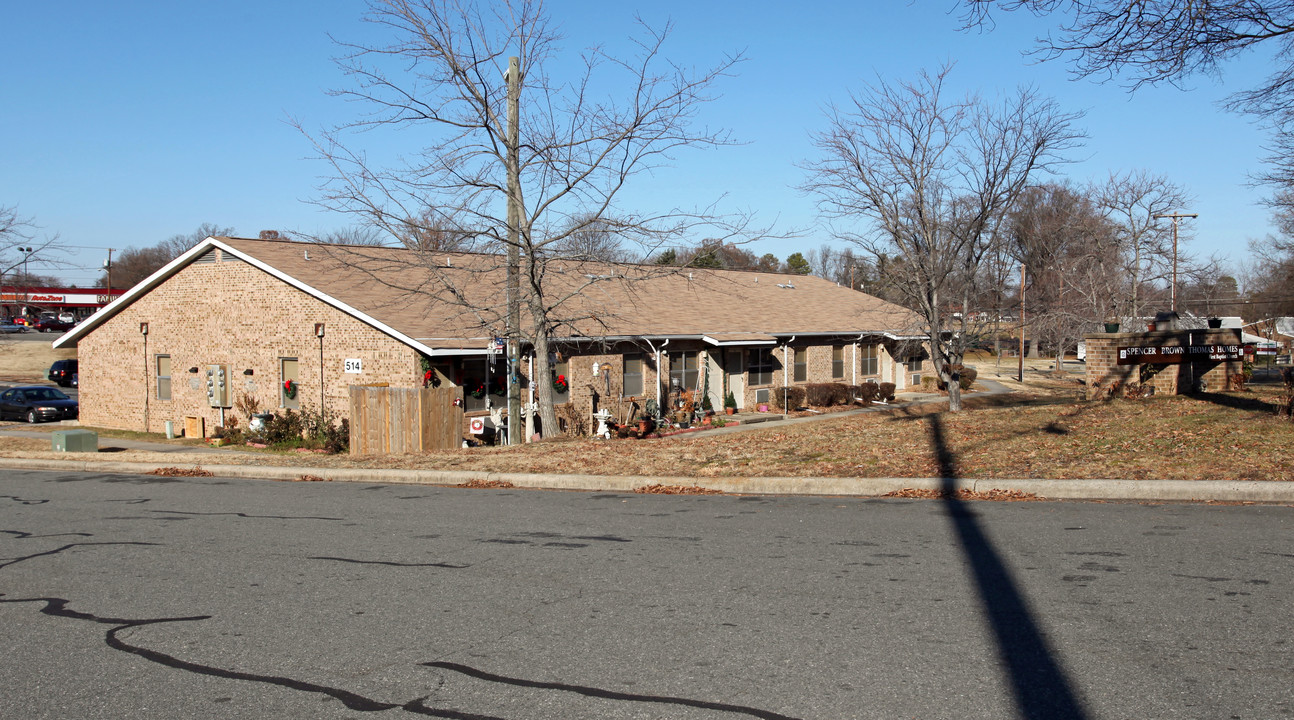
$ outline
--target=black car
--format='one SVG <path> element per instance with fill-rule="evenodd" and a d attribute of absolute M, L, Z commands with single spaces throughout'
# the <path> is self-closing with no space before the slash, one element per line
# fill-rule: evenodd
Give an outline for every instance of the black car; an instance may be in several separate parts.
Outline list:
<path fill-rule="evenodd" d="M 72 376 L 78 373 L 78 360 L 72 359 L 65 360 L 58 360 L 53 363 L 48 371 L 47 378 L 58 385 L 66 387 L 72 385 Z"/>
<path fill-rule="evenodd" d="M 70 322 L 65 322 L 53 317 L 44 317 L 35 322 L 34 329 L 40 332 L 66 332 L 76 325 Z"/>
<path fill-rule="evenodd" d="M 11 418 L 23 419 L 30 423 L 49 420 L 74 419 L 78 417 L 79 409 L 78 401 L 70 398 L 60 390 L 46 386 L 23 386 L 7 390 L 0 394 L 0 420 Z"/>

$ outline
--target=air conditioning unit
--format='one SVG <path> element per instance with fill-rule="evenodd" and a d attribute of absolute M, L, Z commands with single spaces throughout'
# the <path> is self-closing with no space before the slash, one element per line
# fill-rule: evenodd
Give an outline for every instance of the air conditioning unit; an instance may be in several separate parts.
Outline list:
<path fill-rule="evenodd" d="M 757 389 L 755 399 L 756 404 L 767 404 L 770 399 L 770 393 L 769 389 Z"/>
<path fill-rule="evenodd" d="M 917 387 L 921 386 L 922 382 L 922 375 L 918 374 L 913 374 L 910 378 L 909 387 Z"/>

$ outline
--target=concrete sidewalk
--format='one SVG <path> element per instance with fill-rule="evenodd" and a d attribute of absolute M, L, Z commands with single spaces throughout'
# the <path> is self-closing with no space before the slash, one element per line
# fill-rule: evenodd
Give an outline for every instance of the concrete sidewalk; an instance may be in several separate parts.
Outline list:
<path fill-rule="evenodd" d="M 458 485 L 469 482 L 507 482 L 519 488 L 616 492 L 628 492 L 650 485 L 698 487 L 734 494 L 874 497 L 905 489 L 938 490 L 946 486 L 941 478 L 747 477 L 681 477 L 499 473 L 479 471 L 409 470 L 387 469 L 341 469 L 300 466 L 293 467 L 203 463 L 202 468 L 219 477 L 293 481 L 308 475 L 331 481 L 394 484 Z M 1294 505 L 1294 483 L 1250 481 L 1107 480 L 1095 479 L 1045 480 L 1036 479 L 954 479 L 954 488 L 978 492 L 993 490 L 1013 490 L 1055 500 L 1093 500 L 1278 503 Z M 112 462 L 91 454 L 69 453 L 69 459 L 0 458 L 0 468 L 70 472 L 143 474 L 158 469 L 159 463 Z"/>
<path fill-rule="evenodd" d="M 591 491 L 628 492 L 650 485 L 698 487 L 734 494 L 877 497 L 904 489 L 941 490 L 947 484 L 940 478 L 745 477 L 689 477 L 539 474 L 470 471 L 324 468 L 307 466 L 273 466 L 219 463 L 219 457 L 255 455 L 235 449 L 176 443 L 109 438 L 101 440 L 101 448 L 119 448 L 169 453 L 202 453 L 214 461 L 201 467 L 219 477 L 291 481 L 308 475 L 334 481 L 392 484 L 458 485 L 469 482 L 506 482 L 520 488 Z M 957 479 L 950 481 L 956 489 L 977 492 L 1013 490 L 1055 500 L 1091 500 L 1273 503 L 1294 505 L 1294 482 L 1270 481 L 1212 481 L 1074 479 Z M 161 467 L 158 463 L 116 462 L 102 454 L 68 453 L 67 459 L 0 458 L 0 468 L 99 473 L 144 474 Z M 707 429 L 702 433 L 677 434 L 661 441 L 682 440 L 816 421 L 944 401 L 945 395 L 916 393 L 904 396 L 903 402 L 834 413 Z M 51 433 L 24 429 L 25 425 L 0 426 L 0 435 L 27 437 L 49 437 Z M 975 395 L 993 395 L 1013 392 L 993 380 L 978 380 L 985 390 Z"/>

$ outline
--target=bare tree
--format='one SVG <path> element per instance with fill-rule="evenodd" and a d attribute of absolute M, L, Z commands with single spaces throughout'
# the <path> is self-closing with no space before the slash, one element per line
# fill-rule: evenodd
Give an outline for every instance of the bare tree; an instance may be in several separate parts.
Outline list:
<path fill-rule="evenodd" d="M 43 286 L 57 283 L 50 283 L 51 277 L 41 275 L 29 274 L 32 264 L 42 267 L 65 267 L 71 264 L 66 260 L 68 248 L 61 240 L 59 235 L 46 235 L 39 233 L 41 229 L 32 218 L 21 215 L 16 206 L 0 206 L 0 278 L 8 278 L 9 285 L 22 286 Z"/>
<path fill-rule="evenodd" d="M 586 50 L 568 80 L 549 75 L 550 68 L 572 67 L 558 54 L 562 43 L 540 0 L 509 0 L 488 3 L 469 0 L 371 0 L 366 20 L 391 32 L 386 45 L 345 44 L 346 55 L 338 61 L 353 83 L 336 94 L 369 108 L 361 119 L 310 138 L 332 172 L 317 202 L 330 209 L 351 214 L 397 239 L 404 238 L 408 218 L 425 218 L 430 208 L 435 226 L 455 237 L 471 238 L 480 249 L 518 257 L 520 305 L 527 319 L 508 335 L 515 341 L 529 343 L 534 351 L 539 407 L 545 433 L 558 426 L 553 408 L 549 341 L 557 331 L 589 318 L 566 315 L 567 301 L 584 294 L 589 284 L 611 279 L 604 273 L 590 273 L 586 282 L 553 283 L 550 264 L 573 261 L 558 251 L 584 234 L 612 228 L 622 244 L 644 257 L 673 244 L 702 225 L 723 233 L 740 231 L 741 218 L 727 225 L 708 208 L 641 213 L 619 206 L 622 191 L 632 178 L 665 164 L 680 149 L 728 144 L 728 134 L 695 125 L 698 110 L 711 99 L 712 86 L 731 71 L 740 58 L 730 57 L 698 72 L 667 63 L 662 54 L 671 30 L 642 27 L 634 57 L 612 57 L 599 46 Z M 350 133 L 418 128 L 427 145 L 404 154 L 402 164 L 384 168 L 371 164 Z M 438 271 L 434 253 L 421 253 L 430 282 L 407 292 L 439 292 L 446 302 L 461 303 L 469 296 Z M 488 332 L 505 335 L 507 294 L 501 293 L 495 306 L 464 306 Z M 517 124 L 509 123 L 509 79 L 515 82 Z M 565 267 L 565 278 L 583 277 Z M 613 88 L 619 97 L 603 96 Z"/>
<path fill-rule="evenodd" d="M 1185 0 L 961 0 L 966 27 L 991 27 L 991 10 L 1017 11 L 1023 9 L 1038 15 L 1060 14 L 1063 18 L 1058 31 L 1039 39 L 1037 52 L 1045 59 L 1069 58 L 1076 76 L 1103 78 L 1123 77 L 1130 89 L 1166 83 L 1176 85 L 1195 75 L 1218 76 L 1225 62 L 1259 46 L 1274 49 L 1273 72 L 1259 85 L 1231 96 L 1226 105 L 1232 110 L 1253 114 L 1274 131 L 1274 146 L 1268 158 L 1272 169 L 1258 177 L 1280 188 L 1294 187 L 1294 81 L 1294 0 L 1230 0 L 1209 2 Z M 1291 201 L 1290 195 L 1277 194 L 1273 202 Z"/>
<path fill-rule="evenodd" d="M 553 252 L 558 255 L 582 260 L 608 262 L 626 262 L 636 259 L 623 246 L 612 222 L 605 220 L 580 218 L 575 221 L 578 229 L 552 248 Z"/>
<path fill-rule="evenodd" d="M 1142 299 L 1149 283 L 1162 283 L 1170 276 L 1173 258 L 1171 223 L 1154 216 L 1183 209 L 1191 200 L 1190 194 L 1164 176 L 1139 170 L 1112 176 L 1096 191 L 1097 203 L 1117 230 L 1123 260 L 1129 284 L 1127 305 L 1122 309 L 1135 318 L 1142 314 Z"/>
<path fill-rule="evenodd" d="M 945 97 L 944 86 L 950 67 L 933 74 L 923 71 L 914 82 L 894 85 L 882 82 L 853 97 L 849 107 L 830 110 L 828 129 L 813 138 L 824 158 L 807 166 L 811 176 L 804 187 L 819 195 L 821 211 L 833 222 L 852 226 L 837 233 L 878 258 L 892 254 L 901 258 L 888 273 L 907 305 L 922 317 L 936 372 L 949 391 L 951 411 L 960 410 L 959 369 L 974 329 L 967 308 L 975 272 L 997 237 L 996 226 L 1033 174 L 1063 160 L 1060 155 L 1079 141 L 1082 133 L 1071 127 L 1080 115 L 1062 112 L 1055 102 L 1025 88 L 995 104 L 973 96 L 953 101 Z M 871 227 L 853 227 L 868 221 Z"/>
<path fill-rule="evenodd" d="M 152 246 L 139 248 L 133 247 L 124 248 L 112 261 L 112 286 L 119 288 L 129 288 L 143 280 L 191 248 L 209 237 L 233 236 L 237 233 L 233 227 L 223 227 L 209 223 L 202 223 L 192 233 L 175 235 Z M 105 271 L 96 284 L 100 287 L 108 287 L 108 273 Z"/>
<path fill-rule="evenodd" d="M 1117 296 L 1124 283 L 1118 264 L 1119 248 L 1114 228 L 1087 193 L 1063 183 L 1049 183 L 1028 188 L 1019 198 L 1009 214 L 1009 232 L 1011 251 L 1016 260 L 1025 267 L 1031 331 L 1028 335 L 1036 342 L 1041 339 L 1055 351 L 1058 363 L 1063 362 L 1064 353 L 1075 345 L 1082 335 L 1111 313 L 1110 298 Z"/>

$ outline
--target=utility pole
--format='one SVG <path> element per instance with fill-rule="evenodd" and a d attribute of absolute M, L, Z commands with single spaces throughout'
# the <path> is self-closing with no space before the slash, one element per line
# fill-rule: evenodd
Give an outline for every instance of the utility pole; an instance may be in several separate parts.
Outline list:
<path fill-rule="evenodd" d="M 1022 262 L 1020 270 L 1021 274 L 1020 285 L 1020 334 L 1019 347 L 1018 370 L 1018 381 L 1023 383 L 1023 372 L 1025 349 L 1025 282 L 1026 278 L 1024 265 Z"/>
<path fill-rule="evenodd" d="M 108 248 L 108 258 L 105 263 L 105 267 L 107 274 L 107 293 L 108 301 L 111 302 L 112 278 L 112 254 L 114 250 L 113 248 Z"/>
<path fill-rule="evenodd" d="M 519 377 L 520 367 L 520 267 L 519 255 L 521 214 L 520 201 L 519 152 L 519 102 L 521 74 L 518 56 L 509 57 L 507 76 L 507 104 L 508 122 L 506 148 L 507 153 L 508 193 L 508 232 L 506 288 L 507 298 L 507 317 L 506 324 L 508 363 L 508 443 L 514 445 L 521 443 L 523 431 Z"/>
<path fill-rule="evenodd" d="M 1178 221 L 1182 218 L 1197 218 L 1199 214 L 1175 213 L 1154 214 L 1155 219 L 1164 218 L 1171 218 L 1173 229 L 1173 256 L 1171 290 L 1171 311 L 1177 312 L 1177 294 L 1176 290 L 1177 286 L 1178 270 Z"/>

